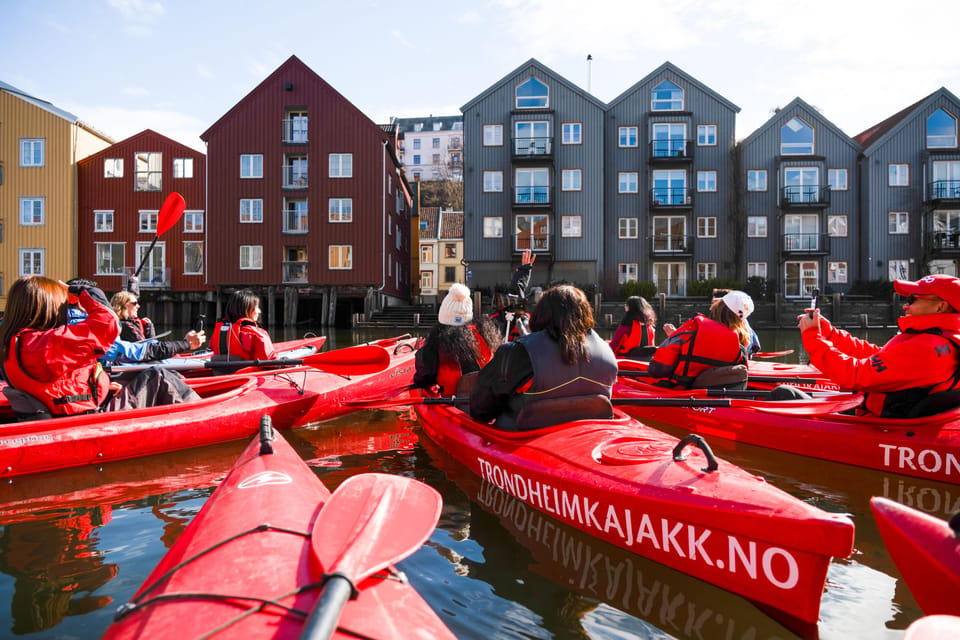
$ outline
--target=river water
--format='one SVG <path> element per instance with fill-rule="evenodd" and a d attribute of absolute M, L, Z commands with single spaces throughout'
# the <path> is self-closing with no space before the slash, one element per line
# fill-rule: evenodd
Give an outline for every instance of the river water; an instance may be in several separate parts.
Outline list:
<path fill-rule="evenodd" d="M 717 455 L 828 511 L 851 514 L 857 529 L 853 556 L 832 562 L 823 596 L 820 624 L 808 629 L 788 628 L 744 599 L 587 536 L 485 485 L 454 463 L 424 436 L 411 408 L 367 411 L 283 433 L 331 490 L 351 475 L 374 471 L 414 476 L 437 489 L 445 501 L 440 523 L 426 544 L 399 567 L 459 638 L 678 638 L 748 640 L 803 637 L 838 638 L 901 638 L 906 627 L 922 615 L 884 547 L 869 509 L 870 496 L 883 495 L 946 519 L 960 509 L 960 487 L 856 468 L 723 441 L 710 442 Z M 97 638 L 106 630 L 117 607 L 128 600 L 204 503 L 247 443 L 238 441 L 184 452 L 13 479 L 0 487 L 0 637 Z M 761 332 L 764 351 L 795 350 L 778 361 L 805 362 L 795 331 Z M 331 333 L 327 342 L 339 348 L 390 334 L 374 331 Z M 882 344 L 892 332 L 879 331 L 865 337 Z M 274 339 L 301 337 L 281 332 Z"/>

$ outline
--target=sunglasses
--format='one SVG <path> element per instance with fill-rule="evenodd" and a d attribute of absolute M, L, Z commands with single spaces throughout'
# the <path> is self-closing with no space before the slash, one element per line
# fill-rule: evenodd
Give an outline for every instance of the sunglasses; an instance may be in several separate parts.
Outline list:
<path fill-rule="evenodd" d="M 930 295 L 915 294 L 907 297 L 905 303 L 908 305 L 912 305 L 918 300 L 940 301 L 940 298 Z"/>

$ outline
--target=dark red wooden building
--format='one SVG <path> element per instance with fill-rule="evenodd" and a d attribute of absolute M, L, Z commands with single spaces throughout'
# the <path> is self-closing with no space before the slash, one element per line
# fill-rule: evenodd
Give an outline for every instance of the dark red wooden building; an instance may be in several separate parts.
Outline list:
<path fill-rule="evenodd" d="M 409 301 L 410 273 L 410 193 L 389 135 L 297 58 L 293 55 L 200 136 L 207 144 L 209 227 L 218 230 L 208 237 L 207 281 L 224 293 L 241 286 L 260 290 L 266 316 L 283 314 L 284 324 L 310 320 L 330 325 L 339 317 L 341 325 L 353 313 L 368 313 L 394 301 Z"/>

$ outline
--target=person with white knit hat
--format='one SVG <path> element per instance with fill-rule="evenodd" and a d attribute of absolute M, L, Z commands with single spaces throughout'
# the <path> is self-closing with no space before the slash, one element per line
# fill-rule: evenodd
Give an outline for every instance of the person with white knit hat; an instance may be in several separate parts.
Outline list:
<path fill-rule="evenodd" d="M 463 374 L 478 371 L 490 358 L 493 352 L 501 343 L 493 324 L 483 316 L 474 317 L 470 291 L 465 285 L 457 283 L 451 286 L 440 307 L 437 325 L 433 327 L 415 358 L 416 368 L 413 381 L 413 388 L 430 389 L 436 387 L 441 396 L 454 395 L 457 383 Z"/>

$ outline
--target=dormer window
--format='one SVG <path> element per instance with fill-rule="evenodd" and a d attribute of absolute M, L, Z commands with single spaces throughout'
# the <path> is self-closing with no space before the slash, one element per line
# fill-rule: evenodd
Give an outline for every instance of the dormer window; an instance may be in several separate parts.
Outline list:
<path fill-rule="evenodd" d="M 814 153 L 814 129 L 802 119 L 798 117 L 794 117 L 781 127 L 781 155 L 810 155 Z"/>
<path fill-rule="evenodd" d="M 442 122 L 436 120 L 433 124 L 433 131 L 440 131 L 442 128 Z"/>
<path fill-rule="evenodd" d="M 516 108 L 521 109 L 544 108 L 549 106 L 549 87 L 541 81 L 535 77 L 531 77 L 527 80 L 516 87 Z"/>
<path fill-rule="evenodd" d="M 956 148 L 958 143 L 957 134 L 957 119 L 941 108 L 936 111 L 927 118 L 926 125 L 926 138 L 927 148 Z"/>
<path fill-rule="evenodd" d="M 651 111 L 679 111 L 684 109 L 684 92 L 680 87 L 671 81 L 665 80 L 655 87 L 651 93 Z"/>

